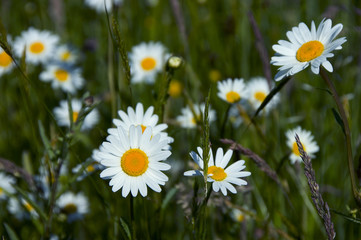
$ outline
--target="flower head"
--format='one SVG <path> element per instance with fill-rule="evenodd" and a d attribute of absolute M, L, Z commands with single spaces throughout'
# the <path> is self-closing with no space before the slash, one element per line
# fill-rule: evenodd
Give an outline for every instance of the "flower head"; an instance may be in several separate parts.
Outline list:
<path fill-rule="evenodd" d="M 84 215 L 88 213 L 89 209 L 89 205 L 88 200 L 83 193 L 81 193 L 75 194 L 71 192 L 67 192 L 63 194 L 62 194 L 57 201 L 57 206 L 59 207 L 60 211 L 66 214 L 70 220 L 71 221 L 81 218 Z"/>
<path fill-rule="evenodd" d="M 321 65 L 331 73 L 333 70 L 331 63 L 326 59 L 335 56 L 331 51 L 342 49 L 341 45 L 346 42 L 346 38 L 344 37 L 334 40 L 341 31 L 343 27 L 343 24 L 338 24 L 332 27 L 332 21 L 329 19 L 323 19 L 317 29 L 314 22 L 312 21 L 310 30 L 305 23 L 301 22 L 297 27 L 293 27 L 292 30 L 287 32 L 287 36 L 290 41 L 281 40 L 275 45 L 273 47 L 277 54 L 276 56 L 272 57 L 271 62 L 273 65 L 280 66 L 279 71 L 275 76 L 275 80 L 278 81 L 287 76 L 290 76 L 296 74 L 310 65 L 313 73 L 318 74 Z"/>
<path fill-rule="evenodd" d="M 0 76 L 11 71 L 15 64 L 14 63 L 11 57 L 5 52 L 3 48 L 0 47 Z"/>
<path fill-rule="evenodd" d="M 212 187 L 213 191 L 217 192 L 220 190 L 226 197 L 227 193 L 227 189 L 231 192 L 235 194 L 237 192 L 235 188 L 232 184 L 241 186 L 243 185 L 247 185 L 247 182 L 240 178 L 252 175 L 247 171 L 242 171 L 246 166 L 244 165 L 245 161 L 244 160 L 240 160 L 226 167 L 231 159 L 233 152 L 232 150 L 228 150 L 224 155 L 222 148 L 218 148 L 216 154 L 215 160 L 214 160 L 211 148 L 209 153 L 210 155 L 208 165 L 208 172 L 207 181 L 212 183 Z M 202 170 L 204 169 L 203 152 L 202 148 L 198 147 L 198 154 L 193 151 L 189 154 Z M 204 172 L 199 170 L 191 170 L 184 173 L 185 176 L 191 176 L 204 175 Z"/>
<path fill-rule="evenodd" d="M 176 118 L 178 119 L 176 119 L 183 128 L 194 128 L 197 126 L 197 122 L 201 121 L 205 110 L 205 104 L 203 103 L 199 105 L 195 104 L 194 105 L 193 107 L 194 111 L 194 115 L 193 113 L 189 106 L 187 106 L 181 110 L 181 115 Z M 210 108 L 209 111 L 209 121 L 210 123 L 214 121 L 216 119 L 216 115 L 215 111 Z"/>
<path fill-rule="evenodd" d="M 148 42 L 150 43 L 142 43 L 134 47 L 129 55 L 131 65 L 132 77 L 132 82 L 135 83 L 141 82 L 154 83 L 155 79 L 157 73 L 161 72 L 165 65 L 167 58 L 166 50 L 164 46 L 160 43 Z"/>
<path fill-rule="evenodd" d="M 74 64 L 78 58 L 78 54 L 76 50 L 75 50 L 71 47 L 67 45 L 61 45 L 57 47 L 55 55 L 55 60 L 65 63 L 72 64 Z"/>
<path fill-rule="evenodd" d="M 0 172 L 0 200 L 1 200 L 6 198 L 8 193 L 11 194 L 15 193 L 15 190 L 13 186 L 11 185 L 15 184 L 15 179 L 12 177 L 6 175 L 2 172 Z"/>
<path fill-rule="evenodd" d="M 229 103 L 235 103 L 241 100 L 241 98 L 245 98 L 247 95 L 246 90 L 246 86 L 243 79 L 235 79 L 233 80 L 229 78 L 225 80 L 217 83 L 218 91 L 218 97 Z"/>
<path fill-rule="evenodd" d="M 135 110 L 131 107 L 128 106 L 127 113 L 121 110 L 118 111 L 118 115 L 119 115 L 121 119 L 113 119 L 113 122 L 116 127 L 120 126 L 128 133 L 130 128 L 132 125 L 137 126 L 141 126 L 143 133 L 149 126 L 152 131 L 152 135 L 160 134 L 160 141 L 167 140 L 168 143 L 173 143 L 174 139 L 168 136 L 168 134 L 163 130 L 167 129 L 168 125 L 164 123 L 160 124 L 157 124 L 159 119 L 158 115 L 152 113 L 154 112 L 154 106 L 150 106 L 144 113 L 144 108 L 142 103 L 137 103 Z M 117 134 L 118 131 L 117 128 L 111 128 L 107 130 L 109 134 Z"/>
<path fill-rule="evenodd" d="M 63 64 L 53 63 L 46 66 L 46 70 L 41 73 L 39 77 L 41 81 L 47 82 L 51 82 L 53 89 L 61 88 L 64 92 L 74 93 L 84 85 L 84 79 L 82 78 L 80 69 L 74 68 L 67 64 Z"/>
<path fill-rule="evenodd" d="M 266 97 L 270 92 L 270 90 L 266 79 L 262 77 L 257 77 L 250 79 L 250 80 L 247 84 L 247 97 L 249 102 L 253 108 L 254 109 L 258 109 Z M 279 101 L 279 96 L 280 95 L 276 94 L 263 110 L 267 113 L 277 105 Z"/>
<path fill-rule="evenodd" d="M 33 64 L 43 63 L 47 63 L 47 61 L 53 58 L 56 47 L 59 40 L 59 37 L 53 34 L 48 31 L 41 31 L 31 27 L 26 31 L 22 32 L 20 37 L 17 37 L 14 42 L 14 48 L 15 54 L 19 57 L 23 56 L 24 47 L 26 54 L 26 61 Z"/>
<path fill-rule="evenodd" d="M 304 130 L 299 126 L 295 128 L 286 132 L 287 141 L 287 145 L 292 151 L 290 158 L 292 165 L 296 162 L 302 162 L 298 148 L 295 138 L 296 133 L 298 135 L 303 147 L 305 152 L 312 158 L 313 158 L 315 153 L 319 152 L 319 147 L 315 141 L 310 131 Z"/>
<path fill-rule="evenodd" d="M 68 102 L 64 100 L 63 99 L 60 103 L 60 107 L 56 107 L 54 110 L 54 114 L 59 126 L 65 126 L 70 127 L 70 122 L 69 111 Z M 94 109 L 89 113 L 88 113 L 84 119 L 81 129 L 82 130 L 86 130 L 90 129 L 98 122 L 99 118 L 99 114 L 97 110 L 98 109 Z M 72 99 L 71 103 L 72 109 L 72 118 L 73 122 L 76 122 L 79 116 L 79 114 L 82 108 L 82 103 L 81 101 L 76 99 Z"/>
<path fill-rule="evenodd" d="M 160 185 L 164 185 L 169 179 L 162 171 L 169 170 L 171 165 L 161 162 L 167 159 L 171 154 L 169 150 L 164 150 L 168 144 L 167 140 L 160 141 L 161 137 L 160 134 L 153 136 L 151 127 L 147 127 L 143 132 L 142 127 L 132 125 L 129 130 L 129 133 L 120 126 L 117 127 L 117 133 L 109 135 L 106 142 L 103 143 L 97 156 L 102 159 L 100 163 L 107 168 L 101 172 L 100 177 L 106 179 L 111 179 L 108 185 L 112 186 L 112 191 L 115 192 L 122 188 L 122 196 L 125 197 L 131 192 L 132 196 L 136 197 L 139 191 L 144 198 L 147 194 L 147 186 L 157 192 L 161 191 Z"/>

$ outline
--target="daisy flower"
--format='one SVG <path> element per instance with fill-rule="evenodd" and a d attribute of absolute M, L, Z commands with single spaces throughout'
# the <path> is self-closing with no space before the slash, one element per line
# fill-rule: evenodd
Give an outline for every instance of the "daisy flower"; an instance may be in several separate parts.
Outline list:
<path fill-rule="evenodd" d="M 83 163 L 81 163 L 75 166 L 72 170 L 73 173 L 76 174 L 80 173 L 81 169 L 82 171 L 82 172 L 80 176 L 76 179 L 79 181 L 83 180 L 86 177 L 94 172 L 98 170 L 103 170 L 104 168 L 104 166 L 100 164 L 101 159 L 97 156 L 99 152 L 99 150 L 98 149 L 94 149 L 92 155 L 90 159 Z M 84 166 L 83 165 L 87 165 L 84 169 Z"/>
<path fill-rule="evenodd" d="M 108 133 L 111 134 L 117 135 L 118 130 L 117 129 L 118 126 L 122 127 L 127 133 L 132 125 L 141 126 L 143 133 L 146 128 L 150 127 L 152 130 L 152 135 L 160 134 L 161 138 L 160 141 L 167 140 L 168 143 L 173 143 L 174 139 L 168 136 L 168 134 L 163 130 L 167 129 L 168 125 L 164 123 L 160 124 L 157 124 L 159 118 L 157 114 L 153 114 L 154 110 L 154 106 L 150 106 L 144 113 L 144 108 L 142 103 L 137 103 L 135 110 L 131 107 L 128 106 L 127 113 L 121 110 L 118 111 L 118 115 L 119 115 L 121 119 L 113 119 L 113 123 L 117 127 L 108 129 Z"/>
<path fill-rule="evenodd" d="M 70 221 L 75 220 L 80 218 L 84 215 L 88 213 L 89 209 L 89 205 L 88 200 L 83 193 L 81 193 L 75 194 L 71 192 L 67 192 L 63 194 L 62 194 L 57 201 L 57 206 L 59 207 L 60 211 L 68 215 L 68 222 L 70 218 Z"/>
<path fill-rule="evenodd" d="M 10 213 L 14 215 L 19 219 L 25 218 L 29 216 L 29 214 L 33 217 L 38 217 L 38 215 L 34 208 L 29 202 L 22 198 L 18 199 L 14 198 L 10 198 L 8 205 L 8 209 Z M 33 201 L 33 196 L 30 195 L 30 196 Z M 26 211 L 23 210 L 25 209 Z"/>
<path fill-rule="evenodd" d="M 42 72 L 39 77 L 41 81 L 47 82 L 51 82 L 52 88 L 57 89 L 61 88 L 63 91 L 74 94 L 79 89 L 84 85 L 84 80 L 81 75 L 81 72 L 79 68 L 74 68 L 67 64 L 63 64 L 54 63 L 47 65 L 45 71 Z"/>
<path fill-rule="evenodd" d="M 232 157 L 233 151 L 229 150 L 224 154 L 222 148 L 218 148 L 216 154 L 215 161 L 213 157 L 212 150 L 209 151 L 210 156 L 208 164 L 208 174 L 207 181 L 212 183 L 212 187 L 213 191 L 218 192 L 220 189 L 224 196 L 228 195 L 227 194 L 227 189 L 234 194 L 238 193 L 232 184 L 241 186 L 243 185 L 247 185 L 246 181 L 239 178 L 249 176 L 252 174 L 247 171 L 242 171 L 246 166 L 244 165 L 245 161 L 244 160 L 240 160 L 234 163 L 226 168 L 227 165 Z M 203 170 L 204 166 L 203 158 L 203 152 L 202 148 L 198 147 L 198 154 L 192 151 L 190 155 L 197 164 Z M 204 175 L 203 171 L 198 170 L 191 170 L 184 173 L 185 176 L 195 176 Z"/>
<path fill-rule="evenodd" d="M 157 73 L 161 72 L 165 65 L 167 58 L 168 54 L 166 54 L 166 48 L 162 44 L 158 42 L 154 43 L 153 41 L 148 43 L 142 43 L 138 45 L 133 47 L 131 52 L 129 55 L 132 74 L 132 82 L 135 83 L 143 82 L 150 83 L 154 83 L 155 79 Z"/>
<path fill-rule="evenodd" d="M 218 91 L 218 97 L 227 102 L 232 104 L 233 103 L 240 101 L 242 97 L 243 98 L 246 97 L 247 92 L 246 91 L 246 86 L 243 79 L 235 79 L 233 80 L 229 78 L 225 80 L 217 83 Z"/>
<path fill-rule="evenodd" d="M 117 5 L 118 5 L 124 1 L 122 0 L 85 0 L 85 4 L 91 8 L 92 8 L 98 12 L 98 13 L 105 12 L 105 6 L 108 12 L 112 11 L 113 5 L 113 3 Z"/>
<path fill-rule="evenodd" d="M 17 37 L 14 42 L 14 48 L 15 54 L 19 57 L 23 56 L 24 47 L 26 52 L 26 61 L 33 64 L 43 63 L 47 63 L 51 59 L 53 58 L 56 47 L 59 40 L 59 37 L 55 35 L 48 31 L 41 31 L 31 27 L 26 31 L 22 32 L 20 37 Z"/>
<path fill-rule="evenodd" d="M 10 72 L 14 66 L 15 65 L 10 56 L 5 52 L 3 48 L 0 47 L 0 76 L 4 75 L 6 73 Z"/>
<path fill-rule="evenodd" d="M 194 108 L 195 116 L 189 106 L 186 106 L 186 108 L 181 109 L 181 115 L 176 118 L 177 122 L 184 128 L 195 128 L 197 125 L 197 121 L 199 122 L 203 116 L 205 108 L 205 104 L 203 103 L 199 105 L 195 104 L 194 103 Z M 216 119 L 216 115 L 215 111 L 210 108 L 208 114 L 210 123 L 214 121 Z"/>
<path fill-rule="evenodd" d="M 305 152 L 312 158 L 313 158 L 315 153 L 319 152 L 319 147 L 315 141 L 310 131 L 304 130 L 299 126 L 295 128 L 286 132 L 287 141 L 287 145 L 292 151 L 290 158 L 292 165 L 296 162 L 302 162 L 298 148 L 295 138 L 296 133 L 298 135 L 303 147 Z"/>
<path fill-rule="evenodd" d="M 70 127 L 70 121 L 68 103 L 65 99 L 60 102 L 60 107 L 56 107 L 54 110 L 54 114 L 59 126 L 63 126 Z M 98 122 L 99 118 L 99 114 L 97 109 L 93 109 L 90 113 L 88 113 L 84 119 L 83 123 L 81 127 L 81 130 L 86 130 L 90 129 Z M 74 124 L 77 120 L 80 112 L 82 108 L 82 103 L 81 101 L 76 99 L 72 99 L 71 103 L 72 107 L 72 117 Z"/>
<path fill-rule="evenodd" d="M 247 93 L 248 91 L 247 97 L 249 102 L 253 108 L 254 109 L 258 109 L 258 108 L 262 103 L 270 91 L 267 80 L 265 78 L 261 77 L 254 77 L 256 78 L 251 78 L 250 80 L 247 84 Z M 263 110 L 267 113 L 277 105 L 279 101 L 279 96 L 280 95 L 276 94 Z"/>
<path fill-rule="evenodd" d="M 245 213 L 240 210 L 236 208 L 234 208 L 233 210 L 232 208 L 231 215 L 232 219 L 237 222 L 242 222 L 244 221 L 246 216 Z"/>
<path fill-rule="evenodd" d="M 293 27 L 292 30 L 287 32 L 287 36 L 290 41 L 281 40 L 271 48 L 276 51 L 276 56 L 272 57 L 271 64 L 276 66 L 280 66 L 279 71 L 275 76 L 275 80 L 278 81 L 284 78 L 284 77 L 293 75 L 301 71 L 310 65 L 313 73 L 318 74 L 321 65 L 331 73 L 333 70 L 331 63 L 326 59 L 335 56 L 331 51 L 342 49 L 342 44 L 347 41 L 345 37 L 334 40 L 341 31 L 343 27 L 343 24 L 338 24 L 332 27 L 332 21 L 329 19 L 323 19 L 317 29 L 314 22 L 312 21 L 310 30 L 305 23 L 301 22 L 297 27 Z"/>
<path fill-rule="evenodd" d="M 77 52 L 71 47 L 67 45 L 61 45 L 56 48 L 55 59 L 58 61 L 70 64 L 74 64 L 78 58 Z"/>
<path fill-rule="evenodd" d="M 156 192 L 161 192 L 160 185 L 165 185 L 169 178 L 162 172 L 171 168 L 167 163 L 160 162 L 167 159 L 171 155 L 170 151 L 164 149 L 168 143 L 167 140 L 160 141 L 161 136 L 158 134 L 152 137 L 152 131 L 151 127 L 147 127 L 143 133 L 141 125 L 136 127 L 132 125 L 129 130 L 129 135 L 120 125 L 117 129 L 117 135 L 109 135 L 106 142 L 103 142 L 102 146 L 98 155 L 101 159 L 101 163 L 107 168 L 101 172 L 100 177 L 104 179 L 111 179 L 108 185 L 112 186 L 112 191 L 115 192 L 122 188 L 122 196 L 126 198 L 130 191 L 133 197 L 137 196 L 138 190 L 143 197 L 147 196 L 147 186 Z"/>
<path fill-rule="evenodd" d="M 7 196 L 7 194 L 14 194 L 15 192 L 15 190 L 12 185 L 15 184 L 15 180 L 14 178 L 9 176 L 2 172 L 0 172 L 0 200 L 2 200 L 6 198 Z"/>

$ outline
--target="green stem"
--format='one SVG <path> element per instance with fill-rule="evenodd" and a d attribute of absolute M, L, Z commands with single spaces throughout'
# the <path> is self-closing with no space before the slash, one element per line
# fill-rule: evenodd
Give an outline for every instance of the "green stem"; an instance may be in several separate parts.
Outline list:
<path fill-rule="evenodd" d="M 355 171 L 354 169 L 352 152 L 351 139 L 351 135 L 347 117 L 344 108 L 340 99 L 332 82 L 328 77 L 327 74 L 323 68 L 321 66 L 320 73 L 321 77 L 324 79 L 329 88 L 331 92 L 331 94 L 335 101 L 342 120 L 344 128 L 344 131 L 346 139 L 347 155 L 348 165 L 351 181 L 351 185 L 354 197 L 358 205 L 361 206 L 361 195 L 357 188 L 356 181 Z"/>
<path fill-rule="evenodd" d="M 135 220 L 134 217 L 134 198 L 130 193 L 130 214 L 132 234 L 132 240 L 135 240 L 136 238 Z"/>

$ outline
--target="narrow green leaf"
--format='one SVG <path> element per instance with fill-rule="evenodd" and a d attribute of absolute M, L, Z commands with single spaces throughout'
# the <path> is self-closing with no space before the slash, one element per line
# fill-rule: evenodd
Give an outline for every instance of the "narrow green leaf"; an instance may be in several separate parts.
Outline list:
<path fill-rule="evenodd" d="M 167 194 L 164 199 L 161 206 L 161 210 L 164 211 L 168 205 L 170 201 L 174 196 L 176 194 L 177 190 L 176 188 L 172 188 Z"/>
<path fill-rule="evenodd" d="M 330 209 L 332 212 L 343 217 L 348 220 L 358 224 L 361 224 L 361 219 L 357 218 L 354 218 L 343 213 L 336 210 Z"/>
<path fill-rule="evenodd" d="M 4 222 L 4 226 L 9 236 L 10 240 L 19 240 L 19 239 L 15 232 L 10 226 L 5 223 Z"/>
<path fill-rule="evenodd" d="M 336 121 L 340 126 L 341 127 L 344 134 L 345 134 L 345 127 L 341 117 L 337 111 L 333 108 L 332 107 L 332 112 L 334 116 Z"/>
<path fill-rule="evenodd" d="M 38 124 L 41 138 L 43 143 L 45 147 L 45 149 L 50 159 L 54 159 L 55 158 L 55 154 L 51 146 L 51 144 L 45 133 L 45 130 L 43 126 L 41 121 L 39 120 L 38 119 Z"/>
<path fill-rule="evenodd" d="M 131 240 L 132 239 L 131 235 L 130 230 L 127 223 L 124 221 L 122 217 L 120 217 L 120 222 L 122 227 L 128 238 L 129 239 Z"/>
<path fill-rule="evenodd" d="M 12 186 L 17 190 L 17 191 L 34 209 L 38 214 L 44 221 L 47 221 L 47 217 L 42 209 L 31 199 L 30 198 L 26 192 L 17 186 L 15 185 Z"/>

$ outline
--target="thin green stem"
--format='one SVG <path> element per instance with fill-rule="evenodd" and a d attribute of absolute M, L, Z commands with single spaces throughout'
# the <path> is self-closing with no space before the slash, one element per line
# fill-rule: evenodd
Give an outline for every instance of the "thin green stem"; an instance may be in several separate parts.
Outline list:
<path fill-rule="evenodd" d="M 331 94 L 334 99 L 341 117 L 343 123 L 345 136 L 346 140 L 347 155 L 348 165 L 351 181 L 351 185 L 354 197 L 358 205 L 361 206 L 361 195 L 357 188 L 355 171 L 353 161 L 352 151 L 351 140 L 351 134 L 347 117 L 344 108 L 335 88 L 332 82 L 328 77 L 327 74 L 323 68 L 321 66 L 320 73 L 321 77 L 324 79 L 329 88 L 331 92 Z"/>
<path fill-rule="evenodd" d="M 131 223 L 132 239 L 135 240 L 136 238 L 136 231 L 135 227 L 134 210 L 134 198 L 130 193 L 130 215 Z"/>

